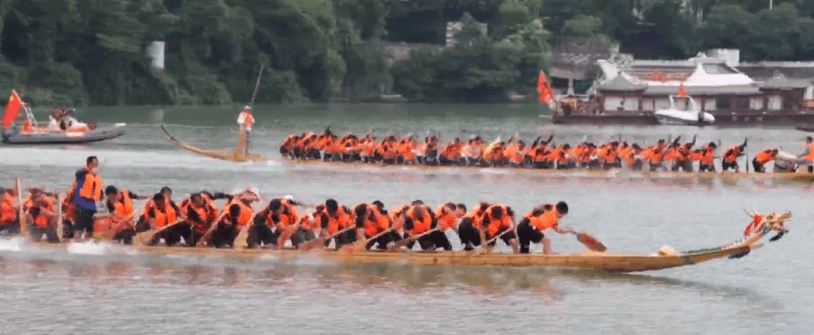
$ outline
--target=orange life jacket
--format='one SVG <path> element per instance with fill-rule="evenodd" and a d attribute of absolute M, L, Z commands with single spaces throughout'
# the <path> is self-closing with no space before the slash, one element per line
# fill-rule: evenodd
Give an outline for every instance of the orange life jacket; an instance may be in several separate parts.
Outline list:
<path fill-rule="evenodd" d="M 413 221 L 413 228 L 409 230 L 409 234 L 412 236 L 418 235 L 426 232 L 430 230 L 432 222 L 432 217 L 430 212 L 426 206 L 421 205 L 417 205 L 412 207 L 404 214 Z"/>
<path fill-rule="evenodd" d="M 122 201 L 114 204 L 114 209 L 117 214 L 126 219 L 132 218 L 134 215 L 133 201 L 130 197 L 130 193 L 127 189 L 119 191 L 122 196 Z"/>
<path fill-rule="evenodd" d="M 445 206 L 444 203 L 437 208 L 436 213 L 437 221 L 440 231 L 444 232 L 450 229 L 454 230 L 458 230 L 458 219 L 453 215 L 448 213 L 444 210 Z"/>
<path fill-rule="evenodd" d="M 485 218 L 488 218 L 489 222 L 486 230 L 487 238 L 494 238 L 498 234 L 502 232 L 511 227 L 511 218 L 508 214 L 508 207 L 504 205 L 491 205 L 486 211 L 484 215 Z M 493 208 L 501 208 L 504 214 L 499 218 L 495 218 L 493 215 Z"/>
<path fill-rule="evenodd" d="M 701 163 L 707 165 L 713 165 L 714 163 L 714 157 L 715 153 L 713 148 L 711 147 L 707 147 L 704 149 L 703 156 L 701 159 Z"/>
<path fill-rule="evenodd" d="M 766 150 L 759 153 L 755 156 L 756 161 L 761 164 L 766 164 L 774 160 L 773 156 L 772 158 L 771 150 Z"/>
<path fill-rule="evenodd" d="M 369 217 L 365 220 L 364 227 L 364 233 L 367 238 L 372 237 L 387 230 L 390 226 L 390 220 L 388 215 L 381 213 L 376 206 L 372 205 L 368 205 Z"/>
<path fill-rule="evenodd" d="M 328 220 L 327 227 L 324 228 L 327 233 L 332 235 L 336 233 L 340 230 L 347 228 L 351 223 L 351 216 L 344 210 L 345 206 L 340 206 L 338 209 L 335 217 L 331 216 L 327 208 L 323 209 L 323 213 Z"/>
<path fill-rule="evenodd" d="M 5 194 L 3 199 L 0 199 L 0 226 L 7 226 L 16 223 L 16 210 L 14 206 L 13 197 L 7 194 Z"/>
<path fill-rule="evenodd" d="M 49 218 L 43 214 L 39 214 L 33 219 L 35 226 L 42 228 L 45 228 L 49 226 Z M 49 196 L 45 197 L 46 203 L 44 208 L 40 208 L 53 212 L 55 208 L 55 199 Z"/>
<path fill-rule="evenodd" d="M 740 148 L 738 145 L 727 150 L 724 155 L 723 160 L 726 162 L 731 164 L 736 162 L 737 158 L 740 153 Z"/>
<path fill-rule="evenodd" d="M 558 218 L 555 216 L 559 213 L 555 207 L 554 209 L 547 211 L 540 216 L 535 217 L 530 215 L 532 214 L 530 213 L 525 216 L 530 220 L 530 225 L 536 230 L 543 232 L 549 229 L 558 229 Z"/>
<path fill-rule="evenodd" d="M 102 179 L 96 175 L 91 173 L 86 173 L 82 189 L 79 192 L 79 196 L 85 199 L 92 200 L 97 202 L 100 201 L 102 192 Z"/>
<path fill-rule="evenodd" d="M 291 205 L 285 201 L 281 201 L 281 207 L 277 215 L 280 224 L 284 227 L 288 227 L 293 225 L 297 223 L 299 219 L 299 216 L 296 211 L 295 207 Z M 266 218 L 267 224 L 271 226 L 275 225 L 272 219 L 272 215 L 275 213 L 269 212 Z"/>
<path fill-rule="evenodd" d="M 805 159 L 809 162 L 814 162 L 814 143 L 808 143 L 807 145 L 809 152 L 805 157 Z"/>

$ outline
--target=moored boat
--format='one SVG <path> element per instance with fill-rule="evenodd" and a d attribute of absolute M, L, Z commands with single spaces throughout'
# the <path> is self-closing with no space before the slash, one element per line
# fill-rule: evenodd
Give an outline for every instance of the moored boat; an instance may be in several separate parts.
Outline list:
<path fill-rule="evenodd" d="M 669 108 L 657 110 L 654 114 L 660 124 L 669 125 L 680 125 L 701 126 L 715 123 L 715 118 L 709 113 L 701 111 L 695 100 L 690 96 L 686 95 L 683 85 L 681 85 L 677 96 L 670 95 L 669 100 L 670 104 Z"/>

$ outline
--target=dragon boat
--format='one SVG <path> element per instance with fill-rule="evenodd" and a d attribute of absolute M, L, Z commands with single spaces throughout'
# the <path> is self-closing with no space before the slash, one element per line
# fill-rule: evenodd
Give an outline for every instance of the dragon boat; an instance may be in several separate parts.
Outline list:
<path fill-rule="evenodd" d="M 776 241 L 789 231 L 783 226 L 791 217 L 791 213 L 787 212 L 781 215 L 773 214 L 762 216 L 750 226 L 751 234 L 737 241 L 718 247 L 679 252 L 675 252 L 669 247 L 663 247 L 655 254 L 621 254 L 592 252 L 581 254 L 515 254 L 493 253 L 482 250 L 466 252 L 448 252 L 376 251 L 359 251 L 351 247 L 334 250 L 319 249 L 310 251 L 290 249 L 281 250 L 236 248 L 230 249 L 187 247 L 150 246 L 138 245 L 120 247 L 131 249 L 139 255 L 200 257 L 221 257 L 231 259 L 249 260 L 273 258 L 279 260 L 291 260 L 300 257 L 316 257 L 323 260 L 345 264 L 405 264 L 425 266 L 452 265 L 475 266 L 550 268 L 573 269 L 606 273 L 623 273 L 652 271 L 686 266 L 723 258 L 740 258 L 763 246 L 760 241 L 772 231 L 779 232 L 769 241 Z M 49 249 L 67 249 L 71 243 L 49 244 L 35 241 L 38 246 Z M 114 248 L 113 244 L 104 241 L 95 243 L 98 248 Z"/>
<path fill-rule="evenodd" d="M 635 171 L 623 169 L 600 170 L 580 169 L 561 170 L 503 167 L 445 166 L 415 165 L 392 165 L 351 162 L 308 160 L 296 160 L 282 159 L 276 162 L 295 167 L 329 168 L 334 169 L 372 169 L 384 171 L 413 171 L 425 173 L 435 173 L 451 171 L 463 173 L 479 173 L 483 172 L 514 173 L 543 177 L 600 178 L 642 179 L 657 178 L 669 179 L 700 180 L 722 179 L 727 180 L 781 180 L 797 182 L 814 182 L 814 174 L 805 172 L 783 172 L 765 173 L 743 172 L 697 172 Z M 168 141 L 185 150 L 197 154 L 220 160 L 236 162 L 265 162 L 273 160 L 257 155 L 243 155 L 221 150 L 211 150 L 201 149 L 177 139 L 169 133 L 166 127 L 162 125 Z"/>

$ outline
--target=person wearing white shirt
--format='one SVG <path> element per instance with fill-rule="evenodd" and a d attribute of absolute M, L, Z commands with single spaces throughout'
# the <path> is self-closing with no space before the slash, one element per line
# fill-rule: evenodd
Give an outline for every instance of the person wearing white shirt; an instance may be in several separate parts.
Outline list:
<path fill-rule="evenodd" d="M 249 155 L 249 149 L 251 144 L 251 140 L 252 126 L 254 122 L 254 119 L 252 115 L 252 110 L 250 106 L 245 106 L 238 116 L 237 122 L 240 128 L 241 135 L 245 135 L 245 139 L 243 145 L 243 150 L 245 155 Z"/>

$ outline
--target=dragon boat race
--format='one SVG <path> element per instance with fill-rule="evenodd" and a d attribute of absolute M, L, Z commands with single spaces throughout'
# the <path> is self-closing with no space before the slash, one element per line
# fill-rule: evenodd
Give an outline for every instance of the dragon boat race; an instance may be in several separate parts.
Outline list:
<path fill-rule="evenodd" d="M 223 334 L 810 334 L 814 312 L 814 264 L 811 257 L 814 217 L 814 0 L 689 1 L 561 0 L 418 1 L 412 0 L 5 0 L 0 3 L 0 322 L 0 335 Z"/>
<path fill-rule="evenodd" d="M 103 125 L 126 122 L 127 136 L 90 145 L 0 146 L 4 176 L 4 238 L 0 240 L 0 273 L 2 277 L 8 333 L 102 333 L 114 329 L 128 333 L 176 332 L 191 329 L 205 333 L 266 332 L 311 334 L 382 331 L 405 333 L 416 328 L 427 333 L 473 332 L 634 333 L 804 332 L 812 302 L 805 242 L 814 227 L 810 204 L 814 190 L 804 159 L 794 160 L 794 171 L 774 172 L 775 160 L 767 163 L 762 174 L 753 172 L 753 156 L 771 149 L 801 155 L 806 151 L 805 133 L 785 128 L 573 126 L 555 125 L 533 113 L 534 105 L 340 105 L 254 106 L 250 152 L 234 150 L 242 136 L 235 124 L 236 112 L 217 107 L 145 108 L 88 108 L 86 113 Z M 523 141 L 531 151 L 552 152 L 590 142 L 595 148 L 583 165 L 570 150 L 546 165 L 534 165 L 534 155 L 516 161 L 475 159 L 441 163 L 438 158 L 457 137 L 470 152 L 477 136 L 489 147 Z M 714 171 L 697 172 L 700 161 L 690 159 L 691 170 L 673 169 L 674 162 L 662 159 L 660 166 L 636 152 L 637 170 L 622 159 L 599 161 L 597 151 L 611 152 L 613 141 L 666 155 L 683 147 L 694 153 L 714 143 Z M 288 137 L 312 133 L 324 143 L 308 155 L 295 156 L 283 150 Z M 93 182 L 100 194 L 90 228 L 82 228 L 84 183 Z M 325 143 L 375 136 L 374 154 L 364 155 L 365 146 L 344 145 L 330 156 Z M 390 135 L 399 143 L 417 142 L 407 157 L 396 151 L 393 161 L 384 161 Z M 737 172 L 732 168 L 722 171 L 721 161 L 730 148 L 739 148 Z M 437 153 L 428 153 L 422 143 L 432 136 L 439 142 Z M 22 204 L 26 214 L 21 227 L 16 208 Z"/>

